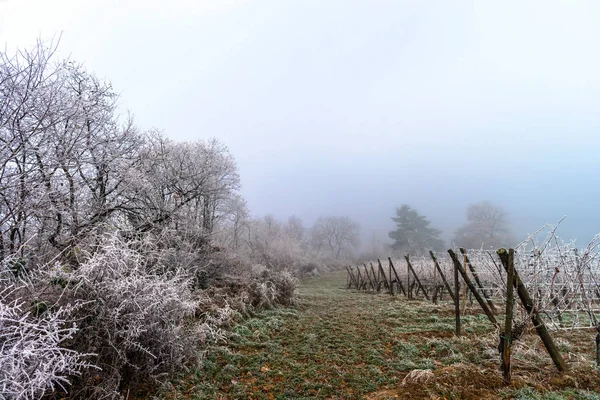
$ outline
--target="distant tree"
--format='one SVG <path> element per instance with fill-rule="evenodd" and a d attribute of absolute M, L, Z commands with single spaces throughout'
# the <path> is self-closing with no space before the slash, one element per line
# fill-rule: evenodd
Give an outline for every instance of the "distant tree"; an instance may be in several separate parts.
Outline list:
<path fill-rule="evenodd" d="M 250 228 L 249 220 L 250 222 L 249 211 L 246 202 L 239 194 L 235 194 L 225 203 L 224 210 L 224 217 L 218 223 L 218 231 L 219 235 L 217 237 L 220 245 L 223 245 L 235 250 L 239 250 L 244 243 L 244 239 L 247 239 Z"/>
<path fill-rule="evenodd" d="M 511 244 L 513 240 L 510 230 L 509 224 L 505 210 L 498 206 L 494 205 L 488 201 L 481 202 L 469 205 L 466 212 L 467 223 L 458 229 L 455 233 L 453 241 L 456 245 L 469 248 L 494 247 L 506 246 Z"/>
<path fill-rule="evenodd" d="M 425 216 L 420 215 L 416 210 L 405 204 L 396 209 L 396 216 L 391 218 L 397 225 L 396 230 L 389 233 L 389 237 L 395 241 L 392 245 L 392 249 L 398 252 L 405 252 L 410 251 L 423 253 L 429 250 L 442 250 L 444 246 L 444 242 L 439 237 L 441 231 L 437 229 L 430 227 L 430 223 Z"/>
<path fill-rule="evenodd" d="M 337 260 L 343 256 L 347 256 L 359 247 L 359 232 L 360 228 L 358 224 L 349 217 L 333 216 L 328 217 L 319 217 L 315 223 L 312 230 L 311 241 L 314 249 L 318 250 L 325 249 L 329 250 L 332 258 Z"/>
<path fill-rule="evenodd" d="M 301 219 L 295 216 L 290 216 L 284 226 L 284 230 L 287 235 L 292 238 L 298 241 L 299 243 L 303 241 L 304 235 L 305 230 Z"/>

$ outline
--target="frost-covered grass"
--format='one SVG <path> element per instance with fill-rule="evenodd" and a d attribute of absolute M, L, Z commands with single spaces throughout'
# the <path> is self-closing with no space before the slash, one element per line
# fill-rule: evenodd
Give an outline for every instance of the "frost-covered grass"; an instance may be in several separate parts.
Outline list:
<path fill-rule="evenodd" d="M 574 372 L 563 375 L 557 373 L 534 334 L 526 335 L 522 345 L 516 346 L 513 367 L 514 386 L 505 388 L 498 368 L 497 333 L 484 316 L 478 315 L 477 308 L 471 308 L 463 320 L 465 335 L 455 338 L 451 303 L 436 305 L 419 301 L 406 301 L 403 297 L 392 298 L 388 295 L 360 293 L 344 289 L 345 277 L 342 273 L 304 281 L 299 288 L 299 306 L 295 308 L 276 308 L 261 313 L 236 325 L 229 332 L 229 347 L 213 346 L 204 353 L 201 368 L 176 380 L 160 395 L 166 399 L 238 399 L 243 398 L 274 399 L 305 398 L 309 399 L 398 398 L 430 398 L 479 399 L 514 398 L 569 399 L 573 398 L 592 399 L 596 395 L 585 390 L 600 390 L 600 376 L 591 365 L 593 353 L 567 357 Z M 564 349 L 587 351 L 580 346 L 582 341 L 593 340 L 593 333 L 573 338 L 566 336 L 559 340 Z M 425 382 L 411 381 L 411 376 L 429 376 Z M 412 370 L 431 370 L 433 374 L 415 373 L 406 378 Z M 538 397 L 522 397 L 531 394 Z M 535 353 L 535 359 L 528 356 Z"/>

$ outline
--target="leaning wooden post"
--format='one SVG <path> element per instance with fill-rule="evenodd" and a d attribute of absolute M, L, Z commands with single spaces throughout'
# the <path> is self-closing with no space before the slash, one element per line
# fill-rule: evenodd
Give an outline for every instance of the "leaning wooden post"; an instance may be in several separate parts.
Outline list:
<path fill-rule="evenodd" d="M 407 265 L 407 285 L 408 299 L 412 299 L 412 295 L 411 280 L 410 265 Z"/>
<path fill-rule="evenodd" d="M 394 273 L 397 283 L 398 286 L 405 296 L 407 295 L 407 294 L 398 275 L 394 265 L 392 261 L 391 257 L 388 257 L 389 265 Z"/>
<path fill-rule="evenodd" d="M 430 255 L 432 258 L 434 262 L 435 267 L 437 270 L 441 278 L 453 301 L 455 300 L 455 297 L 449 284 L 438 263 L 437 259 L 432 251 L 429 251 Z"/>
<path fill-rule="evenodd" d="M 512 328 L 514 304 L 513 288 L 514 286 L 514 250 L 510 248 L 508 256 L 507 274 L 506 303 L 504 334 L 501 338 L 502 360 L 501 368 L 503 372 L 503 379 L 506 384 L 510 384 L 511 380 L 511 359 L 512 337 Z"/>
<path fill-rule="evenodd" d="M 389 279 L 390 285 L 390 293 L 393 297 L 394 293 L 393 284 L 392 273 L 392 269 L 391 264 L 388 264 Z"/>
<path fill-rule="evenodd" d="M 408 253 L 407 255 L 406 253 L 405 257 L 408 267 L 412 272 L 414 276 L 418 286 L 422 291 L 426 299 L 429 301 L 430 299 L 425 289 L 422 285 L 419 279 L 410 262 Z"/>
<path fill-rule="evenodd" d="M 361 274 L 363 277 L 363 286 L 365 291 L 369 290 L 369 286 L 370 278 L 366 273 L 364 274 L 361 273 Z M 360 265 L 357 265 L 357 270 L 360 270 Z"/>
<path fill-rule="evenodd" d="M 455 308 L 455 321 L 456 325 L 455 332 L 456 336 L 460 336 L 461 334 L 460 308 L 460 291 L 459 272 L 457 266 L 457 264 L 453 262 L 454 270 L 454 278 L 455 296 L 454 300 Z"/>
<path fill-rule="evenodd" d="M 378 275 L 377 278 L 375 272 L 372 262 L 369 263 L 372 275 L 375 282 L 374 283 L 376 284 L 376 288 L 375 288 L 379 293 L 380 289 L 380 284 Z"/>
<path fill-rule="evenodd" d="M 463 254 L 467 265 L 471 272 L 474 278 L 476 283 L 480 289 L 489 307 L 492 312 L 497 313 L 496 308 L 492 301 L 488 296 L 481 281 L 480 280 L 478 275 L 474 267 L 470 261 L 464 248 L 460 248 L 461 253 Z"/>
<path fill-rule="evenodd" d="M 365 290 L 369 290 L 369 289 L 371 286 L 371 281 L 370 276 L 366 270 L 364 271 L 363 271 L 365 278 L 364 277 L 365 285 Z M 357 269 L 360 270 L 361 265 L 357 265 Z"/>
<path fill-rule="evenodd" d="M 375 289 L 373 282 L 371 278 L 371 276 L 368 271 L 367 265 L 365 264 L 363 264 L 363 265 L 365 269 L 365 274 L 367 275 L 371 289 Z"/>
<path fill-rule="evenodd" d="M 513 285 L 517 288 L 517 292 L 521 302 L 530 316 L 538 334 L 542 340 L 555 365 L 559 371 L 567 371 L 567 366 L 556 346 L 536 308 L 535 308 L 533 299 L 531 297 L 525 286 L 520 279 L 518 271 L 514 270 L 514 274 Z M 505 249 L 501 249 L 497 252 L 501 260 L 504 267 L 508 273 L 508 262 L 509 254 Z"/>
<path fill-rule="evenodd" d="M 432 297 L 432 300 L 434 304 L 437 304 L 438 302 L 438 291 L 437 274 L 437 270 L 434 262 L 433 273 L 433 281 L 434 293 Z M 431 249 L 430 252 L 431 254 Z"/>
<path fill-rule="evenodd" d="M 363 267 L 365 267 L 365 274 L 367 274 L 367 278 L 369 278 L 369 285 L 373 291 L 374 289 L 375 291 L 375 284 L 373 283 L 373 279 L 371 279 L 371 274 L 369 273 L 369 269 L 367 266 L 367 264 L 363 264 Z"/>
<path fill-rule="evenodd" d="M 473 294 L 490 321 L 496 326 L 499 326 L 493 314 L 487 305 L 474 286 L 466 272 L 463 268 L 457 256 L 452 249 L 448 250 L 448 251 L 456 267 L 460 273 L 464 281 Z"/>
<path fill-rule="evenodd" d="M 377 259 L 379 270 L 381 273 L 383 277 L 385 286 L 388 290 L 389 291 L 391 290 L 384 270 L 380 260 L 378 259 Z"/>
<path fill-rule="evenodd" d="M 346 267 L 350 278 L 351 284 L 354 284 L 358 289 L 358 286 L 356 282 L 356 280 L 352 272 L 351 267 L 348 266 Z M 351 288 L 351 287 L 352 286 L 348 287 Z"/>
<path fill-rule="evenodd" d="M 469 286 L 465 284 L 462 289 L 462 301 L 463 299 L 461 311 L 462 315 L 466 314 L 467 301 L 469 292 Z M 463 268 L 466 272 L 466 255 L 463 259 L 462 270 Z M 460 268 L 459 271 L 460 273 Z M 472 301 L 471 304 L 472 306 Z"/>
<path fill-rule="evenodd" d="M 359 290 L 362 290 L 363 286 L 367 287 L 366 286 L 366 280 L 364 280 L 360 271 L 360 269 L 357 265 L 357 274 L 359 285 Z"/>

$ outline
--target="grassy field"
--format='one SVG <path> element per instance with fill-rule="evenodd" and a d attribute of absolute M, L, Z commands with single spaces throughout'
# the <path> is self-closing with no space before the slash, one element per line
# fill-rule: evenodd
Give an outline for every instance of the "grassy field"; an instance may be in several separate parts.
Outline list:
<path fill-rule="evenodd" d="M 593 365 L 595 332 L 589 331 L 557 335 L 556 339 L 570 368 L 569 373 L 561 374 L 556 371 L 535 333 L 529 333 L 515 345 L 513 352 L 513 383 L 509 388 L 503 385 L 498 365 L 498 333 L 483 315 L 476 315 L 477 309 L 473 307 L 463 320 L 464 336 L 454 337 L 454 321 L 451 303 L 436 305 L 418 300 L 408 301 L 400 296 L 393 298 L 388 295 L 361 293 L 345 290 L 345 274 L 333 274 L 303 282 L 299 289 L 299 304 L 297 308 L 270 310 L 236 325 L 226 347 L 214 346 L 205 352 L 201 368 L 176 380 L 161 396 L 166 399 L 495 399 L 600 399 L 600 376 Z"/>

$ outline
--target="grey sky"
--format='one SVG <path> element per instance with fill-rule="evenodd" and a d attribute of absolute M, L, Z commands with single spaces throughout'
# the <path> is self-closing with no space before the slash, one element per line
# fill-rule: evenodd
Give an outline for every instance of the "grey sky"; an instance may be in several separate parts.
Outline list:
<path fill-rule="evenodd" d="M 598 172 L 600 112 L 600 54 L 597 49 L 600 32 L 600 3 L 593 1 L 521 1 L 509 2 L 465 1 L 215 1 L 48 1 L 0 0 L 0 41 L 10 48 L 30 46 L 38 36 L 47 39 L 63 31 L 60 54 L 85 63 L 88 69 L 111 80 L 121 95 L 123 110 L 130 109 L 143 129 L 158 127 L 170 137 L 183 140 L 214 137 L 227 144 L 239 163 L 244 195 L 254 215 L 270 213 L 282 218 L 295 214 L 309 223 L 319 215 L 348 215 L 359 221 L 367 233 L 377 229 L 385 237 L 395 207 L 409 202 L 449 236 L 463 221 L 467 204 L 486 199 L 507 208 L 516 233 L 527 233 L 567 215 L 560 235 L 586 241 L 600 229 Z"/>

